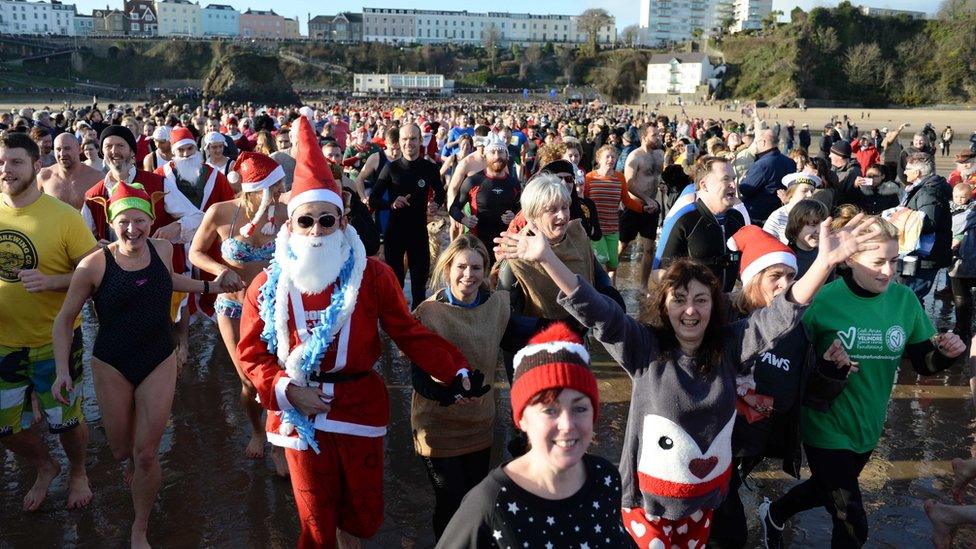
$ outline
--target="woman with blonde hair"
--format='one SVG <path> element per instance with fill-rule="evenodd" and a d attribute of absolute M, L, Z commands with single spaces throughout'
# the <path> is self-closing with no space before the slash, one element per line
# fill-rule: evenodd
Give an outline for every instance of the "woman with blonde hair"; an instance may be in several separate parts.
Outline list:
<path fill-rule="evenodd" d="M 255 137 L 255 146 L 254 151 L 263 154 L 270 156 L 274 152 L 276 152 L 277 148 L 274 139 L 269 131 L 266 130 L 258 131 Z"/>
<path fill-rule="evenodd" d="M 860 365 L 827 411 L 806 407 L 802 411 L 802 439 L 812 476 L 773 503 L 767 499 L 758 507 L 766 547 L 781 547 L 784 524 L 795 514 L 817 507 L 825 507 L 833 522 L 832 547 L 860 547 L 867 541 L 868 523 L 858 479 L 878 443 L 884 427 L 888 405 L 901 361 L 905 355 L 919 375 L 931 375 L 949 368 L 965 350 L 965 345 L 956 333 L 938 333 L 910 288 L 894 281 L 899 259 L 897 229 L 883 218 L 868 218 L 874 231 L 871 241 L 875 246 L 854 254 L 844 262 L 841 278 L 824 286 L 803 316 L 803 323 L 817 353 L 823 352 L 838 335 L 851 360 Z M 853 210 L 847 210 L 833 221 L 835 227 L 846 223 Z"/>
<path fill-rule="evenodd" d="M 432 295 L 414 310 L 414 314 L 423 325 L 454 344 L 477 371 L 471 376 L 485 379 L 471 379 L 474 386 L 487 386 L 488 392 L 476 398 L 461 399 L 458 406 L 446 406 L 455 402 L 448 388 L 416 366 L 412 366 L 413 394 L 411 405 L 411 422 L 415 451 L 421 457 L 434 489 L 435 499 L 433 522 L 435 540 L 439 539 L 455 511 L 468 491 L 482 481 L 488 473 L 495 413 L 495 394 L 490 388 L 494 385 L 500 347 L 510 319 L 509 293 L 503 290 L 490 292 L 486 277 L 490 268 L 488 251 L 475 235 L 465 234 L 455 239 L 438 258 L 430 280 Z"/>

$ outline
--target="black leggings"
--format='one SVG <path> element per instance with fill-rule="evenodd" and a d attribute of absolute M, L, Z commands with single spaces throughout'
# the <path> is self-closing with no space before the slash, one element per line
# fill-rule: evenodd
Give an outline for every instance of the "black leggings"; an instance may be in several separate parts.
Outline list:
<path fill-rule="evenodd" d="M 415 308 L 426 299 L 426 289 L 430 267 L 430 260 L 428 240 L 428 236 L 425 225 L 422 231 L 410 230 L 390 226 L 386 232 L 384 239 L 384 255 L 386 263 L 390 266 L 396 275 L 402 288 L 404 284 L 406 273 L 404 267 L 404 254 L 408 258 L 411 280 L 411 293 L 412 299 L 411 308 Z"/>
<path fill-rule="evenodd" d="M 772 504 L 770 510 L 771 518 L 775 524 L 781 526 L 795 514 L 818 507 L 825 507 L 830 515 L 833 525 L 831 543 L 832 549 L 849 548 L 858 548 L 864 545 L 868 536 L 868 523 L 857 478 L 870 459 L 871 453 L 856 453 L 850 450 L 822 449 L 804 444 L 804 448 L 811 471 L 811 477 L 788 491 L 784 496 Z"/>
<path fill-rule="evenodd" d="M 960 336 L 964 342 L 968 344 L 972 334 L 973 306 L 973 296 L 972 292 L 976 285 L 976 278 L 968 278 L 950 277 L 950 280 L 955 308 L 956 323 L 953 332 Z"/>
<path fill-rule="evenodd" d="M 734 458 L 732 474 L 728 493 L 720 506 L 714 510 L 712 518 L 712 527 L 709 535 L 708 544 L 709 549 L 740 549 L 746 546 L 748 535 L 747 522 L 744 508 L 738 490 L 742 484 L 739 467 L 742 458 Z"/>
<path fill-rule="evenodd" d="M 469 490 L 481 482 L 488 475 L 491 448 L 449 458 L 433 458 L 421 456 L 434 490 L 435 502 L 432 524 L 436 543 L 440 538 L 462 500 Z"/>

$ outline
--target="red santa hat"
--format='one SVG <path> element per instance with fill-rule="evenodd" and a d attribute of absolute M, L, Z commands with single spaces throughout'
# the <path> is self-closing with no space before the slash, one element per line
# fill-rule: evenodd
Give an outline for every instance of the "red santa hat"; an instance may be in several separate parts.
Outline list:
<path fill-rule="evenodd" d="M 735 233 L 727 242 L 728 248 L 733 251 L 741 252 L 740 267 L 740 278 L 744 286 L 748 284 L 750 280 L 766 268 L 778 264 L 784 264 L 797 270 L 796 254 L 788 247 L 775 237 L 756 225 L 746 225 Z"/>
<path fill-rule="evenodd" d="M 294 122 L 298 124 L 296 145 L 297 147 L 296 162 L 290 199 L 288 203 L 288 215 L 291 216 L 299 206 L 313 202 L 327 202 L 335 205 L 341 213 L 344 209 L 341 191 L 332 174 L 331 169 L 318 144 L 318 140 L 312 127 L 307 118 L 301 117 Z"/>
<path fill-rule="evenodd" d="M 263 216 L 267 215 L 268 222 L 261 229 L 262 234 L 273 235 L 275 226 L 274 209 L 269 207 L 271 203 L 271 187 L 285 177 L 285 172 L 279 164 L 268 156 L 260 153 L 250 152 L 243 152 L 239 156 L 234 170 L 240 175 L 241 191 L 246 192 L 252 192 L 263 191 L 261 203 L 254 217 L 239 229 L 240 234 L 245 237 L 250 237 Z"/>
<path fill-rule="evenodd" d="M 527 405 L 534 395 L 546 390 L 569 388 L 579 391 L 589 397 L 594 408 L 594 421 L 599 409 L 599 393 L 595 377 L 589 367 L 590 357 L 579 336 L 563 322 L 556 322 L 531 338 L 526 346 L 517 353 L 513 360 L 514 371 L 510 397 L 514 421 L 517 426 Z"/>
<path fill-rule="evenodd" d="M 186 127 L 174 127 L 170 133 L 170 140 L 172 148 L 175 150 L 187 145 L 196 145 L 196 141 L 193 137 L 192 133 Z"/>

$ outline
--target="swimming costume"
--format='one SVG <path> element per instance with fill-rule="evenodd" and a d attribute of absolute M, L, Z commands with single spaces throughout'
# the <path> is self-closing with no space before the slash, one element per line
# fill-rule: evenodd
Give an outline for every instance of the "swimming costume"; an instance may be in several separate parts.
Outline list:
<path fill-rule="evenodd" d="M 237 319 L 241 318 L 242 312 L 242 303 L 233 299 L 228 298 L 221 294 L 215 299 L 214 308 L 215 313 L 233 319 Z"/>
<path fill-rule="evenodd" d="M 223 259 L 241 264 L 256 261 L 270 261 L 274 255 L 275 245 L 275 241 L 271 240 L 262 246 L 256 247 L 233 237 L 230 237 L 222 242 L 220 248 Z M 241 207 L 239 202 L 233 217 L 230 229 L 230 234 L 235 235 L 236 223 Z"/>
<path fill-rule="evenodd" d="M 162 362 L 173 353 L 174 345 L 171 332 L 170 303 L 173 292 L 171 275 L 151 243 L 147 243 L 150 251 L 150 262 L 148 266 L 137 271 L 126 271 L 116 262 L 109 248 L 103 248 L 106 264 L 101 284 L 93 297 L 95 310 L 99 321 L 99 327 L 93 347 L 93 356 L 117 369 L 133 386 L 137 386 Z"/>
<path fill-rule="evenodd" d="M 52 343 L 37 347 L 14 347 L 0 346 L 0 437 L 14 434 L 30 427 L 33 414 L 31 394 L 35 393 L 39 401 L 41 412 L 47 420 L 49 431 L 54 434 L 69 431 L 78 425 L 82 417 L 83 383 L 82 377 L 83 367 L 83 340 L 80 328 L 75 328 L 69 355 L 69 372 L 74 388 L 68 395 L 68 406 L 54 399 L 51 388 L 56 378 L 56 367 Z"/>

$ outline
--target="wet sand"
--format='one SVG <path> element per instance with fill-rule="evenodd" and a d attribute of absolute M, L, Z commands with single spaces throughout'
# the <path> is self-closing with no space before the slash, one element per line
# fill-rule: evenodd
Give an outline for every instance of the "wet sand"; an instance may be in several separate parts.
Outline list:
<path fill-rule="evenodd" d="M 248 438 L 247 422 L 238 404 L 238 379 L 214 327 L 204 320 L 191 329 L 191 360 L 180 375 L 172 414 L 161 445 L 163 484 L 150 521 L 150 541 L 161 547 L 293 547 L 299 528 L 290 483 L 274 476 L 270 459 L 249 460 L 242 453 Z M 908 366 L 902 369 L 889 410 L 887 431 L 861 479 L 872 532 L 868 547 L 930 547 L 931 528 L 921 505 L 926 498 L 948 501 L 948 463 L 952 458 L 969 456 L 974 443 L 973 402 L 960 369 L 932 378 L 918 378 Z M 34 477 L 10 452 L 0 453 L 0 547 L 125 547 L 132 506 L 119 469 L 108 449 L 89 378 L 86 382 L 85 413 L 91 428 L 88 468 L 95 499 L 86 509 L 67 512 L 65 474 L 55 481 L 41 510 L 28 514 L 20 511 L 20 500 Z M 409 422 L 410 368 L 389 341 L 377 367 L 388 383 L 392 417 L 386 442 L 385 517 L 379 534 L 364 545 L 371 548 L 431 547 L 430 517 L 434 499 L 425 471 L 413 451 Z M 617 463 L 626 422 L 631 385 L 627 377 L 596 343 L 593 358 L 603 402 L 592 451 Z M 757 525 L 754 511 L 762 495 L 777 496 L 793 484 L 775 463 L 766 462 L 751 476 L 754 493 L 742 488 L 754 548 Z M 787 536 L 793 547 L 828 547 L 831 522 L 821 509 L 804 513 L 793 520 Z M 507 386 L 501 382 L 493 463 L 502 459 L 501 449 L 511 429 Z M 633 263 L 623 262 L 620 277 L 630 312 L 636 311 Z M 951 303 L 930 299 L 926 308 L 941 329 L 951 326 Z M 976 529 L 958 536 L 960 548 L 976 538 Z M 57 448 L 54 455 L 65 464 L 64 454 Z M 47 436 L 50 447 L 58 448 L 55 438 Z"/>

